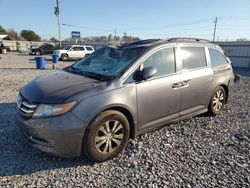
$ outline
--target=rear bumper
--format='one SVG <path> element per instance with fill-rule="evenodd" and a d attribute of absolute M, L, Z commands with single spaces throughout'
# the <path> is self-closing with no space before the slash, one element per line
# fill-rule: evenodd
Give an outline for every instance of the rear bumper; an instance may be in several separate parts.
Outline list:
<path fill-rule="evenodd" d="M 237 74 L 235 74 L 234 78 L 234 82 L 235 84 L 239 84 L 240 82 L 240 76 Z"/>
<path fill-rule="evenodd" d="M 64 115 L 55 117 L 47 118 L 33 118 L 27 119 L 20 115 L 18 111 L 16 113 L 16 122 L 22 133 L 32 146 L 40 150 L 48 153 L 54 155 L 61 157 L 76 157 L 81 155 L 82 147 L 82 142 L 85 129 L 82 121 L 77 117 L 71 113 L 68 113 Z"/>

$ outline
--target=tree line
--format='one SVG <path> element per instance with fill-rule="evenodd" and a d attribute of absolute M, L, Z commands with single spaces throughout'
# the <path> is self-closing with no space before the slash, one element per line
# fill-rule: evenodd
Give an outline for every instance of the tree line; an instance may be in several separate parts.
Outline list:
<path fill-rule="evenodd" d="M 9 30 L 4 29 L 0 24 L 0 34 L 4 34 L 9 36 L 8 37 L 12 40 L 19 40 L 36 41 L 41 41 L 41 37 L 33 31 L 31 30 L 23 30 L 19 33 L 12 28 L 13 29 L 7 29 Z"/>
<path fill-rule="evenodd" d="M 42 39 L 38 34 L 31 30 L 23 30 L 19 33 L 13 29 L 8 29 L 8 30 L 4 28 L 0 25 L 0 34 L 6 34 L 12 40 L 18 40 L 37 41 L 44 41 L 59 42 L 57 41 L 59 40 L 54 37 L 52 37 L 48 40 L 42 40 Z M 78 39 L 78 42 L 81 43 L 107 43 L 116 41 L 123 42 L 134 42 L 140 40 L 140 38 L 138 37 L 131 36 L 127 36 L 125 33 L 124 36 L 114 36 L 111 34 L 107 35 L 109 36 L 99 36 L 85 37 Z M 62 40 L 64 41 L 71 42 L 75 42 L 75 39 L 69 38 Z"/>

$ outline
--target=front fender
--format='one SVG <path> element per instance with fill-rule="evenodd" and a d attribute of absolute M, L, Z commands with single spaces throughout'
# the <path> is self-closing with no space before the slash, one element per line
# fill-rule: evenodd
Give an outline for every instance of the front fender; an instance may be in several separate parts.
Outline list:
<path fill-rule="evenodd" d="M 137 115 L 136 90 L 135 86 L 131 86 L 133 87 L 124 87 L 103 93 L 90 97 L 87 98 L 83 100 L 74 108 L 72 112 L 84 122 L 84 125 L 88 126 L 93 119 L 101 112 L 111 108 L 122 108 L 126 110 L 132 115 L 134 123 L 135 126 L 137 122 Z"/>

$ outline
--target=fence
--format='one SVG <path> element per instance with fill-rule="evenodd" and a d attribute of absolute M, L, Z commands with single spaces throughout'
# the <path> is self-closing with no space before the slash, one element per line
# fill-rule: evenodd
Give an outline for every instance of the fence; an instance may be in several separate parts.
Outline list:
<path fill-rule="evenodd" d="M 222 47 L 226 54 L 231 60 L 233 64 L 234 67 L 245 68 L 250 68 L 250 41 L 240 41 L 238 42 L 218 42 L 218 44 Z"/>
<path fill-rule="evenodd" d="M 18 51 L 21 52 L 26 53 L 30 52 L 30 51 L 31 48 L 35 48 L 40 46 L 45 43 L 55 45 L 53 46 L 58 45 L 58 43 L 52 42 L 45 42 L 27 41 L 20 41 L 6 40 L 1 41 L 3 42 L 4 46 L 6 46 L 10 47 L 10 50 L 13 51 L 17 51 L 18 45 L 19 47 Z M 99 49 L 108 45 L 108 44 L 104 42 L 102 43 L 96 43 L 92 42 L 94 43 L 78 43 L 76 44 L 79 45 L 88 45 L 92 46 L 95 50 Z M 65 47 L 71 45 L 75 45 L 76 43 L 68 42 L 62 42 L 62 47 Z"/>

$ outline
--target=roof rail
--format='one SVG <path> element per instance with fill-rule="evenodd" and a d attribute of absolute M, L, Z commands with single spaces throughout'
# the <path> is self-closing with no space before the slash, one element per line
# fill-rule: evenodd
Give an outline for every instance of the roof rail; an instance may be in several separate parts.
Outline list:
<path fill-rule="evenodd" d="M 160 39 L 148 39 L 146 40 L 141 40 L 134 42 L 121 44 L 123 45 L 120 46 L 125 47 L 135 45 L 145 44 L 150 43 L 156 42 L 162 40 Z"/>
<path fill-rule="evenodd" d="M 170 38 L 166 40 L 170 42 L 177 41 L 186 41 L 201 42 L 211 42 L 209 40 L 196 38 L 181 37 L 177 37 L 173 38 Z"/>

